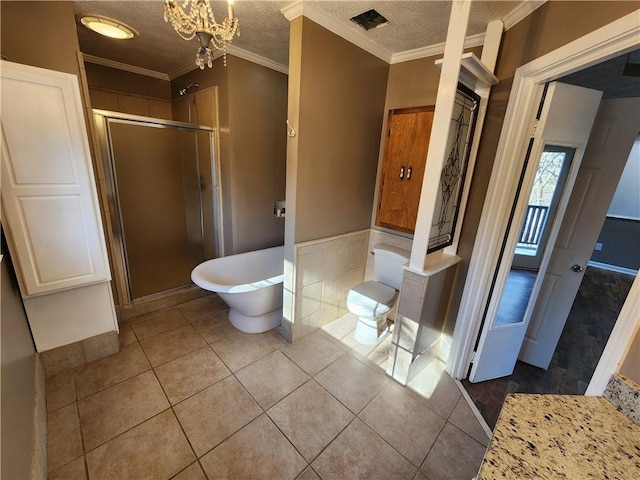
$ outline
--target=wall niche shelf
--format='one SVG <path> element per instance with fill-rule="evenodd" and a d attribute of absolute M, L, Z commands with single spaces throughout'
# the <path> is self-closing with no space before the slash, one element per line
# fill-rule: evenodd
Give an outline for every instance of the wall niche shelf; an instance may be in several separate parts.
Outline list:
<path fill-rule="evenodd" d="M 463 55 L 461 58 L 460 82 L 473 90 L 480 88 L 489 88 L 499 82 L 498 78 L 487 68 L 477 56 L 470 52 Z M 439 59 L 434 62 L 438 67 L 442 68 L 443 59 Z"/>

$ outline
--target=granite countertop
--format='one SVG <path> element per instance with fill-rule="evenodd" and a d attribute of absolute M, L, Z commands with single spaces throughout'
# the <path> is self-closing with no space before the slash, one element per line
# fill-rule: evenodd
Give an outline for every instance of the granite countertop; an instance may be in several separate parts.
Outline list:
<path fill-rule="evenodd" d="M 606 398 L 581 396 L 510 394 L 505 401 L 480 470 L 476 480 L 483 480 L 503 478 L 515 479 L 640 479 L 640 427 L 619 411 Z"/>

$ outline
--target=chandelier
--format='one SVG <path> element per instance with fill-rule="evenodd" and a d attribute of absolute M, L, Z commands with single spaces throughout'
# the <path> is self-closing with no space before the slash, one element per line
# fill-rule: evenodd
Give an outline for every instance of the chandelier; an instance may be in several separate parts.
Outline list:
<path fill-rule="evenodd" d="M 180 37 L 186 40 L 191 40 L 196 36 L 200 43 L 196 56 L 196 65 L 204 71 L 205 64 L 211 69 L 214 57 L 211 47 L 223 52 L 223 62 L 226 67 L 226 53 L 228 45 L 238 31 L 238 19 L 233 17 L 233 0 L 228 0 L 228 16 L 221 24 L 217 23 L 212 12 L 209 0 L 185 0 L 180 4 L 175 0 L 165 0 L 164 18 L 166 22 L 170 22 Z"/>

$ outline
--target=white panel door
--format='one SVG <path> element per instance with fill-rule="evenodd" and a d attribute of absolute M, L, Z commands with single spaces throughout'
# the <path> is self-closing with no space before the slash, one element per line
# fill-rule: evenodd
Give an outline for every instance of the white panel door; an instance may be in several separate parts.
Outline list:
<path fill-rule="evenodd" d="M 1 79 L 2 173 L 1 193 L 7 224 L 15 251 L 24 297 L 103 281 L 110 280 L 108 263 L 78 83 L 73 75 L 2 61 Z"/>
<path fill-rule="evenodd" d="M 571 191 L 599 105 L 602 92 L 555 82 L 549 85 L 530 151 L 527 169 L 507 236 L 503 254 L 498 269 L 469 378 L 473 382 L 479 382 L 512 374 L 525 336 L 536 298 L 540 290 L 542 276 L 548 264 L 551 252 L 548 248 L 543 255 L 540 268 L 540 273 L 531 293 L 531 299 L 521 321 L 504 324 L 498 321 L 497 311 L 502 297 L 502 293 L 511 267 L 517 241 L 540 157 L 546 145 L 571 147 L 575 149 L 572 166 L 565 187 L 565 192 Z M 548 244 L 553 245 L 558 234 L 559 227 L 568 203 L 568 194 L 563 194 L 558 207 L 555 220 L 550 230 Z"/>
<path fill-rule="evenodd" d="M 640 130 L 640 98 L 604 100 L 598 113 L 573 190 L 541 288 L 544 294 L 539 297 L 519 356 L 520 360 L 544 369 L 549 366 L 580 285 L 589 259 L 605 219 L 608 208 L 634 142 Z M 616 245 L 608 245 L 609 249 Z"/>

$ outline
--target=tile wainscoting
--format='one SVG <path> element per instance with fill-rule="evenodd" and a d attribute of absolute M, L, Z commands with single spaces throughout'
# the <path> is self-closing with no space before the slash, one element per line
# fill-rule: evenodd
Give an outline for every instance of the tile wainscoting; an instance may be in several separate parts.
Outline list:
<path fill-rule="evenodd" d="M 374 279 L 373 257 L 370 253 L 376 245 L 384 243 L 410 251 L 412 240 L 373 229 L 367 229 L 350 233 L 302 243 L 295 245 L 295 262 L 296 268 L 295 291 L 293 295 L 295 318 L 292 339 L 294 341 L 339 318 L 347 313 L 346 298 L 350 289 L 362 281 Z M 393 311 L 390 319 L 396 315 Z"/>
<path fill-rule="evenodd" d="M 369 229 L 297 244 L 295 250 L 296 273 L 294 299 L 295 316 L 292 341 L 295 341 L 342 316 L 347 313 L 346 298 L 351 287 L 363 281 L 364 277 L 370 232 Z"/>

